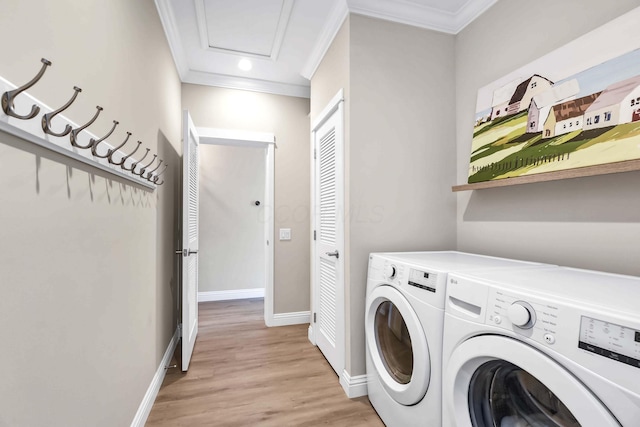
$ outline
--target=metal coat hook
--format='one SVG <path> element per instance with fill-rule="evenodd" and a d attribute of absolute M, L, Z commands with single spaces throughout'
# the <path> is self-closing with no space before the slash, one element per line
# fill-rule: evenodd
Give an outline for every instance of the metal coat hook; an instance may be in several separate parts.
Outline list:
<path fill-rule="evenodd" d="M 91 125 L 96 120 L 103 108 L 99 106 L 96 106 L 97 111 L 91 120 L 84 125 L 78 128 L 74 129 L 70 132 L 70 139 L 72 146 L 79 148 L 84 149 L 90 148 L 93 144 L 92 139 L 89 144 L 85 146 L 78 144 L 78 136 L 83 130 Z"/>
<path fill-rule="evenodd" d="M 28 120 L 34 118 L 40 111 L 40 107 L 36 105 L 32 105 L 31 113 L 23 116 L 18 114 L 13 110 L 14 106 L 14 101 L 17 96 L 37 83 L 43 75 L 47 67 L 53 63 L 42 57 L 41 61 L 43 65 L 37 75 L 30 81 L 24 85 L 16 89 L 9 91 L 3 93 L 1 101 L 2 108 L 6 115 L 23 120 Z"/>
<path fill-rule="evenodd" d="M 142 167 L 141 167 L 139 172 L 133 172 L 133 173 L 142 177 L 142 176 L 147 169 L 154 163 L 157 157 L 157 155 L 154 155 L 152 160 L 146 165 Z"/>
<path fill-rule="evenodd" d="M 147 180 L 158 185 L 162 185 L 164 183 L 164 179 L 162 182 L 158 183 L 159 177 L 167 170 L 168 166 L 168 164 L 165 164 L 165 165 L 162 171 L 161 171 L 156 175 L 152 178 L 149 176 L 148 175 Z"/>
<path fill-rule="evenodd" d="M 68 134 L 72 131 L 72 127 L 67 124 L 62 132 L 57 133 L 51 130 L 51 122 L 52 118 L 68 108 L 75 100 L 77 96 L 83 89 L 73 86 L 74 93 L 71 98 L 68 102 L 58 109 L 48 113 L 44 114 L 41 121 L 42 128 L 45 133 L 53 136 L 60 137 L 66 136 Z"/>
<path fill-rule="evenodd" d="M 112 149 L 109 149 L 107 153 L 107 157 L 110 164 L 113 164 L 117 166 L 123 164 L 121 163 L 117 163 L 113 161 L 113 154 L 114 154 L 126 144 L 129 138 L 132 134 L 131 132 L 127 132 L 126 131 L 127 135 L 124 141 L 118 146 Z"/>
<path fill-rule="evenodd" d="M 157 166 L 152 170 L 147 173 L 147 178 L 145 179 L 149 179 L 153 173 L 154 172 L 162 165 L 163 161 L 164 160 L 160 160 Z M 144 178 L 145 177 L 141 174 L 140 176 Z"/>
<path fill-rule="evenodd" d="M 143 160 L 144 160 L 150 151 L 150 150 L 151 149 L 147 148 L 145 153 L 143 157 L 136 162 L 133 163 L 131 167 L 132 168 L 127 168 L 124 164 L 124 162 L 121 166 L 122 169 L 128 171 L 133 172 L 137 165 Z"/>
<path fill-rule="evenodd" d="M 109 159 L 110 163 L 111 163 L 117 166 L 122 166 L 120 167 L 124 168 L 125 161 L 134 154 L 135 154 L 137 150 L 138 150 L 142 143 L 143 142 L 139 141 L 138 140 L 136 148 L 129 154 L 123 157 L 122 158 L 119 162 L 114 162 L 112 159 L 114 153 L 112 153 Z M 126 137 L 128 138 L 130 134 Z"/>
<path fill-rule="evenodd" d="M 113 126 L 109 132 L 103 137 L 97 140 L 96 140 L 92 138 L 90 139 L 91 145 L 91 149 L 92 155 L 98 158 L 105 158 L 109 157 L 111 149 L 106 151 L 108 152 L 104 155 L 99 155 L 97 152 L 97 146 L 102 142 L 108 138 L 114 131 L 117 126 L 118 126 L 119 122 L 115 120 L 113 120 Z"/>

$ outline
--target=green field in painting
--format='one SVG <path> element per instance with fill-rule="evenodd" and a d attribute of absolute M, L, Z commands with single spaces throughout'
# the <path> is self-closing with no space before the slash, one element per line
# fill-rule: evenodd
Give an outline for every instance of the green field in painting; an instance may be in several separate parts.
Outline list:
<path fill-rule="evenodd" d="M 598 145 L 607 142 L 624 140 L 630 138 L 640 139 L 640 122 L 630 123 L 587 131 L 577 131 L 542 140 L 541 133 L 525 133 L 527 121 L 527 111 L 515 115 L 499 119 L 475 127 L 470 164 L 469 184 L 533 173 L 539 168 L 547 172 L 551 165 L 553 170 L 572 169 L 571 156 L 581 150 L 593 151 L 591 164 L 608 163 L 598 150 Z"/>

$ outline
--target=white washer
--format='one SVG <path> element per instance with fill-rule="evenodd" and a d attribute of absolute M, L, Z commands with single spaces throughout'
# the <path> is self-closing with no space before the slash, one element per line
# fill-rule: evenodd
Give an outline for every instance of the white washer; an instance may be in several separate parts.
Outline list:
<path fill-rule="evenodd" d="M 441 426 L 441 363 L 445 291 L 448 273 L 454 271 L 470 271 L 485 269 L 539 268 L 540 264 L 448 251 L 444 252 L 376 253 L 370 255 L 367 289 L 365 328 L 366 332 L 366 363 L 369 400 L 387 426 Z"/>
<path fill-rule="evenodd" d="M 448 275 L 443 351 L 443 427 L 496 426 L 640 427 L 640 278 L 558 267 L 546 269 L 529 270 L 524 274 L 505 271 L 478 272 Z"/>

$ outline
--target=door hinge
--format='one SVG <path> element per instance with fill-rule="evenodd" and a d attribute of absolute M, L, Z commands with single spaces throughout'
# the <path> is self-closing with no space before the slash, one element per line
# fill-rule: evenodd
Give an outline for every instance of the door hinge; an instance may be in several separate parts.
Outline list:
<path fill-rule="evenodd" d="M 316 238 L 316 230 L 314 230 L 313 233 L 313 239 L 315 242 Z"/>
<path fill-rule="evenodd" d="M 315 311 L 313 314 L 313 323 L 316 323 L 317 317 Z"/>
<path fill-rule="evenodd" d="M 317 159 L 317 151 L 314 147 L 314 159 Z"/>

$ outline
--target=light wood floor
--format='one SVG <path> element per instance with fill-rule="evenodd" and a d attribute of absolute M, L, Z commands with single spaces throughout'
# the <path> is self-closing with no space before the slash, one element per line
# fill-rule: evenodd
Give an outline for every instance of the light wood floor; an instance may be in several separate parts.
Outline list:
<path fill-rule="evenodd" d="M 319 351 L 307 339 L 308 324 L 270 328 L 264 327 L 262 299 L 200 303 L 199 333 L 189 370 L 185 375 L 178 369 L 169 370 L 149 417 L 146 426 L 263 426 L 267 427 L 296 426 L 384 426 L 366 398 L 348 399 L 339 384 L 338 377 Z"/>

